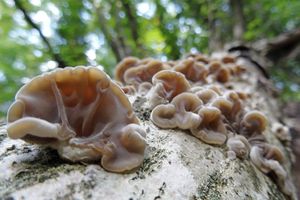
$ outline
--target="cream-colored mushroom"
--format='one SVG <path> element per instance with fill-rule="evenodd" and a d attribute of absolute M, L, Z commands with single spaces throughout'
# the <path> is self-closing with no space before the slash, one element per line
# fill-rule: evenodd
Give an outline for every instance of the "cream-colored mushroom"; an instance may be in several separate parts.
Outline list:
<path fill-rule="evenodd" d="M 210 89 L 204 89 L 197 91 L 195 94 L 202 100 L 204 104 L 206 104 L 210 102 L 214 99 L 218 97 L 219 96 L 218 93 L 217 94 L 214 90 Z"/>

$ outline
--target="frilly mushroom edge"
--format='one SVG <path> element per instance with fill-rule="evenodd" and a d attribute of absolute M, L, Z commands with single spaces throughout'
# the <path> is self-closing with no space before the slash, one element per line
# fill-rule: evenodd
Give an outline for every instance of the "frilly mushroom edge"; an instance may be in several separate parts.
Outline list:
<path fill-rule="evenodd" d="M 41 75 L 34 78 L 20 89 L 16 95 L 15 101 L 8 110 L 7 118 L 8 122 L 7 130 L 9 138 L 16 139 L 21 139 L 33 143 L 46 145 L 58 150 L 58 152 L 61 157 L 71 161 L 92 161 L 101 159 L 101 164 L 106 170 L 114 172 L 123 172 L 131 170 L 141 165 L 146 145 L 145 136 L 145 131 L 139 126 L 139 122 L 134 114 L 130 104 L 126 96 L 120 88 L 102 71 L 92 67 L 68 67 L 63 69 L 59 69 L 52 72 Z"/>

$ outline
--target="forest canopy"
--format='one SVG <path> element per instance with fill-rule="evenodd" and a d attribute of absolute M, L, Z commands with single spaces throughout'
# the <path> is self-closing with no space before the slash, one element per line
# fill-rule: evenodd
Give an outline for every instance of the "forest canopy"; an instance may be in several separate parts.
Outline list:
<path fill-rule="evenodd" d="M 22 84 L 28 82 L 32 76 L 60 67 L 84 65 L 99 66 L 111 75 L 117 63 L 123 58 L 130 55 L 138 57 L 154 57 L 163 60 L 179 59 L 185 54 L 191 52 L 209 53 L 224 48 L 228 43 L 237 41 L 250 44 L 264 41 L 295 30 L 300 26 L 300 0 L 294 0 L 285 1 L 279 0 L 268 1 L 248 0 L 243 1 L 235 0 L 218 0 L 214 1 L 202 0 L 149 0 L 145 1 L 137 0 L 113 0 L 109 1 L 99 0 L 4 0 L 0 2 L 0 36 L 1 40 L 0 49 L 0 116 L 4 115 L 16 92 Z M 298 39 L 298 51 L 292 55 L 275 62 L 269 72 L 277 88 L 282 90 L 282 100 L 300 100 L 299 84 L 300 66 L 300 44 Z"/>

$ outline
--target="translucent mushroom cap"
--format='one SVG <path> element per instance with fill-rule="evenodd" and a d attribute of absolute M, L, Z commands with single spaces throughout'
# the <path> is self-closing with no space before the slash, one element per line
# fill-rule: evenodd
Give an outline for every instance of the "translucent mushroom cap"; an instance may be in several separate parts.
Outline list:
<path fill-rule="evenodd" d="M 201 121 L 200 116 L 196 113 L 200 108 L 203 103 L 195 94 L 185 92 L 178 95 L 174 98 L 170 104 L 165 104 L 156 106 L 153 110 L 151 114 L 151 119 L 153 123 L 161 128 L 175 128 L 177 127 L 181 129 L 189 129 L 198 127 Z"/>
<path fill-rule="evenodd" d="M 119 63 L 118 64 L 116 67 L 114 76 L 116 80 L 122 83 L 125 83 L 124 78 L 125 71 L 129 69 L 129 68 L 136 67 L 139 62 L 139 59 L 134 57 L 126 57 Z"/>
<path fill-rule="evenodd" d="M 268 123 L 266 116 L 261 112 L 257 111 L 251 111 L 247 113 L 246 113 L 241 122 L 242 127 L 244 132 L 245 130 L 248 135 L 252 133 L 262 133 L 265 129 Z"/>
<path fill-rule="evenodd" d="M 82 160 L 82 158 L 69 155 L 73 153 L 62 150 L 73 146 L 78 147 L 77 150 L 84 149 L 88 149 L 94 155 L 85 155 L 90 161 L 95 159 L 94 151 L 102 156 L 102 164 L 105 169 L 118 172 L 127 171 L 140 165 L 143 159 L 143 155 L 145 147 L 145 134 L 138 125 L 138 120 L 134 114 L 129 101 L 123 91 L 102 71 L 91 67 L 86 68 L 82 67 L 73 68 L 69 67 L 68 68 L 56 70 L 36 77 L 20 89 L 16 95 L 15 101 L 11 106 L 7 114 L 8 124 L 7 131 L 10 138 L 16 139 L 20 138 L 33 143 L 46 144 L 54 148 L 58 149 L 61 157 L 75 161 Z M 135 149 L 133 146 L 139 146 Z"/>
<path fill-rule="evenodd" d="M 204 65 L 199 62 L 197 62 L 192 58 L 187 58 L 175 66 L 174 67 L 173 69 L 176 71 L 183 73 L 187 79 L 193 82 L 203 81 L 204 83 L 206 80 L 206 79 L 208 72 Z"/>
<path fill-rule="evenodd" d="M 154 86 L 158 84 L 162 84 L 163 88 L 164 88 L 165 94 L 164 94 L 167 99 L 170 100 L 177 95 L 188 90 L 190 87 L 190 86 L 183 74 L 174 71 L 168 70 L 163 70 L 154 75 L 153 79 L 152 80 Z"/>
<path fill-rule="evenodd" d="M 164 69 L 167 69 L 167 66 L 165 65 L 160 61 L 153 59 L 148 59 L 146 63 L 136 67 L 126 70 L 123 76 L 126 84 L 132 84 L 134 85 L 139 84 L 143 82 L 151 82 L 152 77 L 158 72 Z"/>
<path fill-rule="evenodd" d="M 152 79 L 153 86 L 149 92 L 148 92 L 147 96 L 149 99 L 150 107 L 154 108 L 157 105 L 170 102 L 173 98 L 179 94 L 189 90 L 190 89 L 190 85 L 183 74 L 175 71 L 169 70 L 162 70 L 155 74 Z"/>
<path fill-rule="evenodd" d="M 221 145 L 224 144 L 227 138 L 227 131 L 222 120 L 222 114 L 220 110 L 218 108 L 210 106 L 206 106 L 208 107 L 202 107 L 198 112 L 198 113 L 202 120 L 200 126 L 191 130 L 191 131 L 193 135 L 206 143 L 211 144 Z"/>

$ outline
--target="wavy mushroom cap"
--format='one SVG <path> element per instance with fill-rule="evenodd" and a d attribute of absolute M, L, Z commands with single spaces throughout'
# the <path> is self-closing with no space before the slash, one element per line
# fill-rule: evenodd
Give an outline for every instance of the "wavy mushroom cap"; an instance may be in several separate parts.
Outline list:
<path fill-rule="evenodd" d="M 190 87 L 190 85 L 186 79 L 183 74 L 169 70 L 165 70 L 161 71 L 156 74 L 155 75 L 152 80 L 153 85 L 155 85 L 161 83 L 162 83 L 163 86 L 166 93 L 165 94 L 166 98 L 170 100 L 174 98 L 177 95 L 188 90 Z"/>
<path fill-rule="evenodd" d="M 248 157 L 248 156 L 250 152 L 251 146 L 248 141 L 244 136 L 238 135 L 234 135 L 236 136 L 229 137 L 229 138 L 226 143 L 229 150 L 228 153 L 229 157 L 234 159 L 236 157 L 243 159 Z"/>
<path fill-rule="evenodd" d="M 125 83 L 124 78 L 124 76 L 125 72 L 130 68 L 138 66 L 136 65 L 141 61 L 138 58 L 134 57 L 127 57 L 118 63 L 115 69 L 115 75 L 114 73 L 115 80 L 120 82 L 124 84 Z"/>
<path fill-rule="evenodd" d="M 259 146 L 254 145 L 251 149 L 250 156 L 251 160 L 258 169 L 259 169 L 266 174 L 269 174 L 275 181 L 278 185 L 281 191 L 290 196 L 294 195 L 293 194 L 293 187 L 291 181 L 290 181 L 287 173 L 281 164 L 279 164 L 283 162 L 284 156 L 282 152 L 276 147 L 265 143 L 261 144 L 259 144 Z"/>
<path fill-rule="evenodd" d="M 230 69 L 224 65 L 226 64 L 220 62 L 216 60 L 211 62 L 210 62 L 208 66 L 209 72 L 209 74 L 211 74 L 215 76 L 215 80 L 217 80 L 219 82 L 224 83 L 229 81 L 231 77 L 231 69 Z"/>
<path fill-rule="evenodd" d="M 210 61 L 209 57 L 206 55 L 199 53 L 190 53 L 185 56 L 186 59 L 191 58 L 192 58 L 196 61 L 201 62 L 205 64 L 208 64 Z"/>
<path fill-rule="evenodd" d="M 217 94 L 214 90 L 210 89 L 204 89 L 197 91 L 195 94 L 202 100 L 204 104 L 206 104 L 210 102 L 214 99 L 218 97 L 219 96 L 218 93 Z"/>
<path fill-rule="evenodd" d="M 211 106 L 213 106 L 217 108 L 221 111 L 223 115 L 227 116 L 230 115 L 231 112 L 233 107 L 233 103 L 227 99 L 223 97 L 218 97 L 216 98 L 212 101 Z"/>
<path fill-rule="evenodd" d="M 221 70 L 222 64 L 222 63 L 218 61 L 214 61 L 210 62 L 208 66 L 209 72 L 210 73 L 214 73 L 218 71 L 220 68 Z"/>
<path fill-rule="evenodd" d="M 201 108 L 198 113 L 201 118 L 201 123 L 199 127 L 192 129 L 191 130 L 192 134 L 204 142 L 208 144 L 213 144 L 220 145 L 224 144 L 227 138 L 226 133 L 227 135 L 227 131 L 225 126 L 223 122 L 222 121 L 222 114 L 220 110 L 218 108 L 214 107 L 207 106 Z"/>
<path fill-rule="evenodd" d="M 151 82 L 153 76 L 158 72 L 162 70 L 167 69 L 167 66 L 162 63 L 161 61 L 153 59 L 148 59 L 146 63 L 130 69 L 126 70 L 123 76 L 124 78 L 124 82 L 127 84 L 137 85 L 143 82 Z"/>
<path fill-rule="evenodd" d="M 170 104 L 163 105 L 159 105 L 153 109 L 151 115 L 151 119 L 154 123 L 161 128 L 175 128 L 177 127 L 181 129 L 187 129 L 196 128 L 201 123 L 200 116 L 196 113 L 197 111 L 203 103 L 196 95 L 189 93 L 181 93 L 173 99 Z"/>
<path fill-rule="evenodd" d="M 248 137 L 251 137 L 252 135 L 259 134 L 263 134 L 261 133 L 265 130 L 268 123 L 268 121 L 266 117 L 262 112 L 256 111 L 251 111 L 246 113 L 241 122 L 242 133 Z"/>
<path fill-rule="evenodd" d="M 208 74 L 208 70 L 206 69 L 204 65 L 199 62 L 197 62 L 192 58 L 188 58 L 182 61 L 173 68 L 176 71 L 180 72 L 185 75 L 185 77 L 189 80 L 193 82 L 199 82 L 197 81 L 206 82 L 206 78 Z"/>
<path fill-rule="evenodd" d="M 77 150 L 87 151 L 93 152 L 90 158 L 85 158 L 85 160 L 93 160 L 101 154 L 103 167 L 109 171 L 121 172 L 129 170 L 140 165 L 143 159 L 143 151 L 141 148 L 135 149 L 127 146 L 137 146 L 145 148 L 144 132 L 138 125 L 138 121 L 124 92 L 102 71 L 91 67 L 86 68 L 82 67 L 68 68 L 60 69 L 36 77 L 18 91 L 15 102 L 11 106 L 7 114 L 8 124 L 7 131 L 10 138 L 16 139 L 20 138 L 33 143 L 45 144 L 57 149 L 62 157 L 75 161 L 82 160 L 82 157 L 77 157 L 75 152 L 71 157 L 72 152 L 67 152 L 63 149 L 71 149 L 70 146 L 78 147 Z M 93 155 L 95 151 L 98 152 L 98 156 Z M 86 157 L 90 157 L 87 153 Z M 131 160 L 128 162 L 123 160 Z"/>
<path fill-rule="evenodd" d="M 162 70 L 155 74 L 152 79 L 153 86 L 147 95 L 148 96 L 151 107 L 155 107 L 155 106 L 163 103 L 170 102 L 173 98 L 179 94 L 189 90 L 190 89 L 190 85 L 183 74 L 181 73 L 169 70 Z"/>

